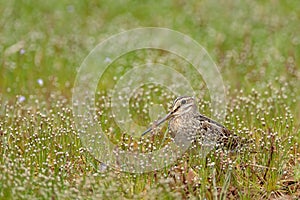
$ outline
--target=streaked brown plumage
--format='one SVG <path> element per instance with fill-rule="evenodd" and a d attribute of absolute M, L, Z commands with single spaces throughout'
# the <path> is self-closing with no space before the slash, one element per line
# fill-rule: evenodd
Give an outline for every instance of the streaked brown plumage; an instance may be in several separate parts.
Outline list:
<path fill-rule="evenodd" d="M 163 118 L 154 123 L 154 127 L 158 126 L 167 120 L 169 120 L 169 129 L 172 137 L 175 138 L 175 143 L 177 138 L 185 138 L 189 140 L 194 143 L 202 143 L 199 145 L 208 145 L 220 147 L 225 147 L 229 149 L 235 149 L 239 144 L 239 138 L 235 135 L 229 130 L 221 124 L 199 113 L 194 97 L 185 96 L 179 97 L 174 101 L 171 111 Z M 142 135 L 144 135 L 152 130 L 153 126 L 145 131 Z"/>

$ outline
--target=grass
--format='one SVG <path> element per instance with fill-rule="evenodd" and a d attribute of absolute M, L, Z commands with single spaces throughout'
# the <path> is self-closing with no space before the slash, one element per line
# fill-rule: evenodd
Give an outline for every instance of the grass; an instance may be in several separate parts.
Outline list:
<path fill-rule="evenodd" d="M 300 87 L 299 57 L 300 53 L 300 4 L 296 1 L 259 1 L 190 1 L 186 3 L 182 1 L 148 2 L 142 4 L 135 1 L 122 2 L 90 1 L 67 2 L 55 0 L 49 3 L 40 1 L 2 1 L 0 3 L 0 25 L 1 29 L 0 40 L 0 155 L 0 199 L 157 199 L 219 199 L 300 199 L 300 151 L 299 147 Z M 157 26 L 170 28 L 189 35 L 205 47 L 220 69 L 227 91 L 227 114 L 224 124 L 237 134 L 252 141 L 244 151 L 232 154 L 217 150 L 211 151 L 205 159 L 200 159 L 195 155 L 185 155 L 173 165 L 159 171 L 142 174 L 124 173 L 101 164 L 82 145 L 74 120 L 71 103 L 73 86 L 78 68 L 90 51 L 100 42 L 112 35 L 124 30 L 146 26 Z M 145 59 L 161 60 L 162 63 L 179 70 L 184 66 L 182 73 L 193 81 L 202 77 L 195 77 L 191 67 L 179 59 L 158 51 L 142 51 L 129 53 L 113 63 L 99 84 L 97 96 L 98 118 L 110 139 L 124 149 L 146 151 L 165 144 L 171 139 L 160 134 L 145 139 L 137 140 L 122 132 L 111 117 L 109 100 L 111 90 L 122 75 L 136 65 L 145 63 Z M 158 109 L 167 109 L 175 96 L 164 87 L 149 85 L 136 92 L 131 100 L 131 115 L 142 125 L 151 124 L 147 106 L 157 103 L 162 104 Z M 200 112 L 210 116 L 210 99 L 204 83 L 197 88 Z"/>

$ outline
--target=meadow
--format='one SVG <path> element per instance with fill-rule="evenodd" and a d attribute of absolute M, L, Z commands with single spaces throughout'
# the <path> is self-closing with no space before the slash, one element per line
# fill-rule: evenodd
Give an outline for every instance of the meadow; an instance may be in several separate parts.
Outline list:
<path fill-rule="evenodd" d="M 300 105 L 300 1 L 207 1 L 149 1 L 141 3 L 137 1 L 60 1 L 0 0 L 0 53 L 0 186 L 0 199 L 215 199 L 300 199 L 300 133 L 299 129 Z M 164 27 L 181 32 L 191 37 L 205 48 L 219 68 L 226 90 L 227 104 L 224 125 L 249 142 L 241 151 L 230 153 L 217 149 L 210 152 L 204 160 L 185 154 L 173 164 L 163 169 L 146 173 L 128 173 L 104 164 L 91 155 L 80 139 L 73 115 L 72 98 L 72 90 L 79 67 L 91 50 L 102 41 L 114 34 L 138 27 Z M 96 95 L 97 119 L 110 140 L 124 150 L 133 151 L 150 151 L 164 145 L 171 139 L 168 134 L 164 135 L 166 126 L 157 134 L 137 140 L 122 131 L 115 122 L 110 107 L 111 91 L 118 80 L 135 65 L 144 64 L 148 58 L 159 61 L 180 71 L 180 66 L 186 67 L 182 73 L 188 77 L 193 73 L 191 66 L 178 58 L 161 51 L 146 51 L 140 50 L 123 56 L 111 64 L 99 83 Z M 152 84 L 143 86 L 137 93 L 132 94 L 130 112 L 133 118 L 141 125 L 148 126 L 151 122 L 147 106 L 154 102 L 161 105 L 158 109 L 167 110 L 176 96 L 165 88 Z M 204 82 L 196 88 L 199 111 L 208 116 L 212 114 L 209 93 Z M 191 76 L 191 83 L 198 77 Z"/>

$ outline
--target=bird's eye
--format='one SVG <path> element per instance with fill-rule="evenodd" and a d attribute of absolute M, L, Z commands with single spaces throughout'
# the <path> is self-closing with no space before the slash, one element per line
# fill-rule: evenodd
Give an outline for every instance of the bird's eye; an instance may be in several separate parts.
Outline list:
<path fill-rule="evenodd" d="M 186 104 L 186 100 L 182 100 L 182 104 Z"/>

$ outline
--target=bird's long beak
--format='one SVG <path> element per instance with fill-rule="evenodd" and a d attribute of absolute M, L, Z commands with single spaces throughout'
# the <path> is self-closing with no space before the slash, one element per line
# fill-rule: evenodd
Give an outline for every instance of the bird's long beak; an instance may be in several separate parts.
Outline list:
<path fill-rule="evenodd" d="M 172 117 L 173 112 L 169 112 L 166 116 L 159 120 L 155 122 L 154 122 L 153 126 L 149 127 L 145 132 L 143 132 L 142 136 L 146 135 L 146 134 L 152 130 L 153 130 L 153 128 L 158 126 L 167 120 Z"/>

